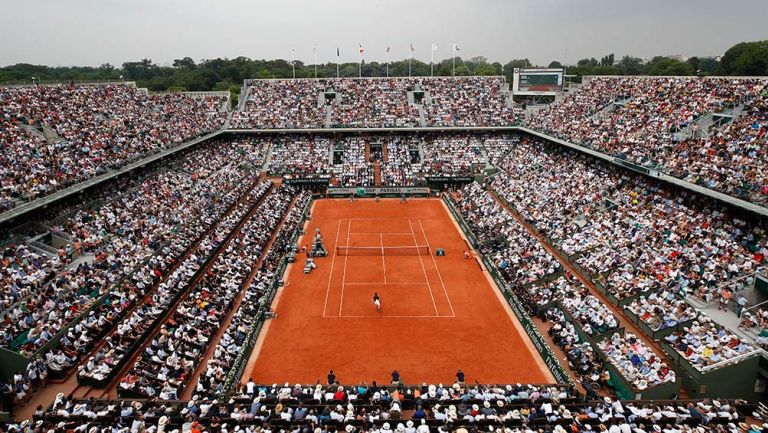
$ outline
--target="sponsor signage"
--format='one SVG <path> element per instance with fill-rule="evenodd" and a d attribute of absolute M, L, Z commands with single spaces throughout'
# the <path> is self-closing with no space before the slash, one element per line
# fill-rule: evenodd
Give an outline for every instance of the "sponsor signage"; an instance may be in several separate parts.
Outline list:
<path fill-rule="evenodd" d="M 425 187 L 340 187 L 336 188 L 329 188 L 329 194 L 334 195 L 348 195 L 353 194 L 358 196 L 373 195 L 391 195 L 410 194 L 427 195 L 430 193 L 430 189 Z"/>

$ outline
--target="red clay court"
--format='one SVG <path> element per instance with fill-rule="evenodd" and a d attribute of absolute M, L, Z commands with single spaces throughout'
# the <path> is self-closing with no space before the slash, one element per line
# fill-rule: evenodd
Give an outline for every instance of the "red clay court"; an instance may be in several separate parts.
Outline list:
<path fill-rule="evenodd" d="M 302 245 L 308 244 L 316 228 L 320 227 L 329 256 L 315 259 L 318 267 L 308 275 L 303 273 L 303 255 L 288 271 L 286 283 L 275 300 L 276 319 L 268 321 L 260 335 L 243 381 L 253 378 L 257 383 L 289 382 L 312 383 L 319 379 L 325 384 L 325 376 L 331 368 L 342 383 L 351 384 L 362 380 L 388 383 L 391 371 L 397 369 L 405 383 L 452 383 L 458 368 L 464 369 L 467 381 L 486 383 L 552 383 L 553 378 L 496 288 L 474 260 L 465 259 L 462 254 L 468 247 L 457 225 L 440 199 L 411 199 L 404 205 L 397 199 L 359 199 L 351 203 L 344 198 L 315 201 Z M 376 311 L 372 298 L 375 291 L 381 296 L 382 310 Z M 434 257 L 435 248 L 445 249 L 446 257 Z"/>

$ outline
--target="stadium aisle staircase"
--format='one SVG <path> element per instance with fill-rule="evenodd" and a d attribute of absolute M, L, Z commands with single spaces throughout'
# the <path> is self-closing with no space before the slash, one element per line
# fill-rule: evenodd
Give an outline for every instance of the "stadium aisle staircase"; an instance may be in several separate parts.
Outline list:
<path fill-rule="evenodd" d="M 382 144 L 382 161 L 384 162 L 388 162 L 388 146 L 386 142 Z"/>
<path fill-rule="evenodd" d="M 381 161 L 377 160 L 374 163 L 374 170 L 373 174 L 374 178 L 374 185 L 377 186 L 381 186 Z"/>
<path fill-rule="evenodd" d="M 370 147 L 370 143 L 366 142 L 365 145 L 365 161 L 370 162 L 371 160 L 371 154 Z"/>

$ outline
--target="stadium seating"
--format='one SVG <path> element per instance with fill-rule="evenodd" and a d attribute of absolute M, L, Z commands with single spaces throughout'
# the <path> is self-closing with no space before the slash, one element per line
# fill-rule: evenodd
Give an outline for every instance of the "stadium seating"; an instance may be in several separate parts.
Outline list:
<path fill-rule="evenodd" d="M 204 275 L 191 281 L 192 286 L 170 317 L 160 324 L 160 330 L 153 338 L 130 370 L 120 379 L 119 394 L 125 396 L 156 398 L 163 400 L 178 400 L 184 387 L 188 385 L 195 367 L 199 364 L 221 325 L 220 321 L 229 311 L 239 294 L 249 282 L 249 275 L 254 271 L 253 266 L 262 255 L 273 230 L 286 211 L 294 193 L 291 187 L 282 187 L 273 190 L 266 196 L 252 215 L 245 216 L 251 206 L 244 206 L 242 212 L 232 213 L 216 235 L 220 237 L 215 243 L 225 242 L 220 236 L 233 230 L 237 230 L 229 244 L 222 244 L 223 251 Z M 241 229 L 234 229 L 243 217 L 245 222 Z"/>
<path fill-rule="evenodd" d="M 522 113 L 513 107 L 506 91 L 506 84 L 501 77 L 421 77 L 417 78 L 361 78 L 278 80 L 246 80 L 245 85 L 246 92 L 242 110 L 234 112 L 229 124 L 231 128 L 297 129 L 331 127 L 338 128 L 354 127 L 359 128 L 409 127 L 426 126 L 434 127 L 471 126 L 509 126 L 519 122 Z M 414 97 L 414 91 L 424 95 L 421 99 Z"/>
<path fill-rule="evenodd" d="M 740 401 L 717 400 L 689 401 L 641 401 L 623 402 L 609 398 L 583 403 L 571 387 L 560 385 L 529 385 L 449 386 L 425 384 L 419 387 L 390 388 L 363 384 L 357 387 L 291 385 L 275 386 L 253 386 L 224 400 L 195 396 L 189 402 L 125 401 L 118 404 L 108 401 L 74 399 L 60 394 L 50 409 L 41 412 L 36 421 L 41 428 L 55 427 L 61 430 L 83 426 L 90 430 L 128 425 L 135 429 L 220 431 L 307 430 L 390 433 L 394 431 L 420 433 L 472 430 L 524 433 L 539 429 L 560 433 L 566 430 L 580 432 L 615 430 L 661 431 L 661 427 L 687 433 L 714 432 L 737 432 L 745 420 L 743 413 L 751 408 Z"/>
<path fill-rule="evenodd" d="M 490 187 L 538 230 L 575 265 L 601 283 L 608 297 L 635 314 L 654 335 L 659 330 L 672 330 L 699 317 L 682 299 L 691 295 L 712 299 L 723 282 L 749 274 L 764 263 L 764 227 L 757 221 L 748 222 L 711 203 L 654 185 L 643 177 L 629 176 L 609 164 L 598 163 L 546 143 L 534 140 L 521 143 L 501 161 L 500 166 L 509 175 L 495 177 Z M 755 353 L 755 348 L 722 327 L 712 331 L 721 341 L 740 347 L 736 352 L 725 351 L 731 356 Z M 717 256 L 703 253 L 714 248 L 720 251 Z M 729 358 L 715 355 L 716 360 Z"/>
<path fill-rule="evenodd" d="M 220 143 L 177 157 L 178 169 L 187 171 L 161 170 L 127 191 L 111 191 L 111 200 L 96 209 L 85 208 L 76 210 L 58 219 L 51 230 L 72 240 L 74 248 L 92 257 L 92 262 L 83 262 L 74 267 L 65 265 L 66 255 L 59 261 L 54 260 L 46 277 L 38 281 L 14 260 L 4 260 L 4 282 L 14 303 L 8 302 L 3 310 L 2 346 L 29 356 L 41 355 L 47 376 L 63 377 L 83 359 L 115 325 L 121 341 L 138 332 L 129 325 L 159 307 L 142 304 L 147 295 L 159 303 L 158 294 L 152 292 L 169 274 L 182 275 L 188 267 L 175 268 L 178 263 L 240 198 L 250 187 L 247 168 L 241 165 L 244 160 L 259 165 L 264 157 L 263 151 L 248 144 Z M 100 351 L 107 351 L 119 342 L 110 340 Z M 37 262 L 33 257 L 23 257 L 28 266 Z M 129 318 L 121 319 L 134 306 L 138 307 Z M 27 248 L 15 247 L 16 257 Z M 201 157 L 205 157 L 206 166 L 200 166 Z M 36 361 L 27 370 L 40 367 Z M 191 253 L 192 263 L 199 259 Z"/>
<path fill-rule="evenodd" d="M 107 84 L 103 85 L 66 85 L 0 88 L 0 141 L 3 150 L 0 162 L 0 210 L 11 209 L 19 200 L 32 200 L 158 151 L 220 128 L 226 120 L 226 113 L 222 110 L 225 100 L 214 96 L 194 98 L 181 94 L 150 95 L 130 84 Z"/>
<path fill-rule="evenodd" d="M 418 433 L 485 430 L 500 433 L 687 432 L 737 433 L 755 408 L 748 402 L 724 399 L 622 402 L 596 393 L 633 397 L 656 389 L 669 399 L 692 374 L 724 371 L 768 348 L 768 308 L 743 314 L 740 328 L 763 332 L 754 344 L 693 307 L 691 297 L 711 304 L 744 289 L 744 279 L 765 268 L 768 228 L 762 220 L 525 133 L 449 131 L 401 132 L 266 133 L 224 132 L 225 137 L 182 151 L 122 179 L 115 179 L 30 216 L 64 244 L 50 251 L 40 249 L 30 237 L 14 236 L 4 245 L 0 273 L 0 347 L 28 359 L 28 365 L 0 383 L 6 409 L 25 402 L 42 387 L 74 377 L 85 389 L 116 390 L 118 401 L 59 394 L 52 406 L 39 409 L 28 425 L 40 431 L 213 431 L 289 431 L 301 433 Z M 542 335 L 581 385 L 475 384 L 404 386 L 239 383 L 282 276 L 285 254 L 297 254 L 296 241 L 313 195 L 289 181 L 311 179 L 337 187 L 431 185 L 447 180 L 464 184 L 444 198 L 480 255 L 481 268 L 490 271 L 518 316 L 528 317 Z M 12 87 L 0 89 L 0 212 L 224 127 L 235 129 L 385 128 L 507 126 L 520 122 L 520 113 L 512 104 L 500 77 L 421 77 L 417 78 L 246 80 L 240 108 L 228 120 L 224 98 L 181 94 L 151 95 L 131 84 Z M 760 204 L 768 203 L 764 156 L 768 80 L 672 77 L 596 77 L 526 120 L 529 127 Z M 483 185 L 473 181 L 486 171 L 500 171 Z"/>
<path fill-rule="evenodd" d="M 766 79 L 671 77 L 596 77 L 591 79 L 576 92 L 536 113 L 525 122 L 528 127 L 623 158 L 643 166 L 652 167 L 689 181 L 764 205 L 768 188 L 765 176 L 767 162 L 759 150 L 766 142 Z"/>

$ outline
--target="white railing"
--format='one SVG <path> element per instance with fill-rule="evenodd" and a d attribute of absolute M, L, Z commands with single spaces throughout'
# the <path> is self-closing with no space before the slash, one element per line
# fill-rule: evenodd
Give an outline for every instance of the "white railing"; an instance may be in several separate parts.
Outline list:
<path fill-rule="evenodd" d="M 736 364 L 744 360 L 752 357 L 757 355 L 768 356 L 763 349 L 756 348 L 751 351 L 726 360 L 721 361 L 717 363 L 701 367 L 692 364 L 692 366 L 701 372 L 706 373 L 723 367 L 730 364 Z"/>

